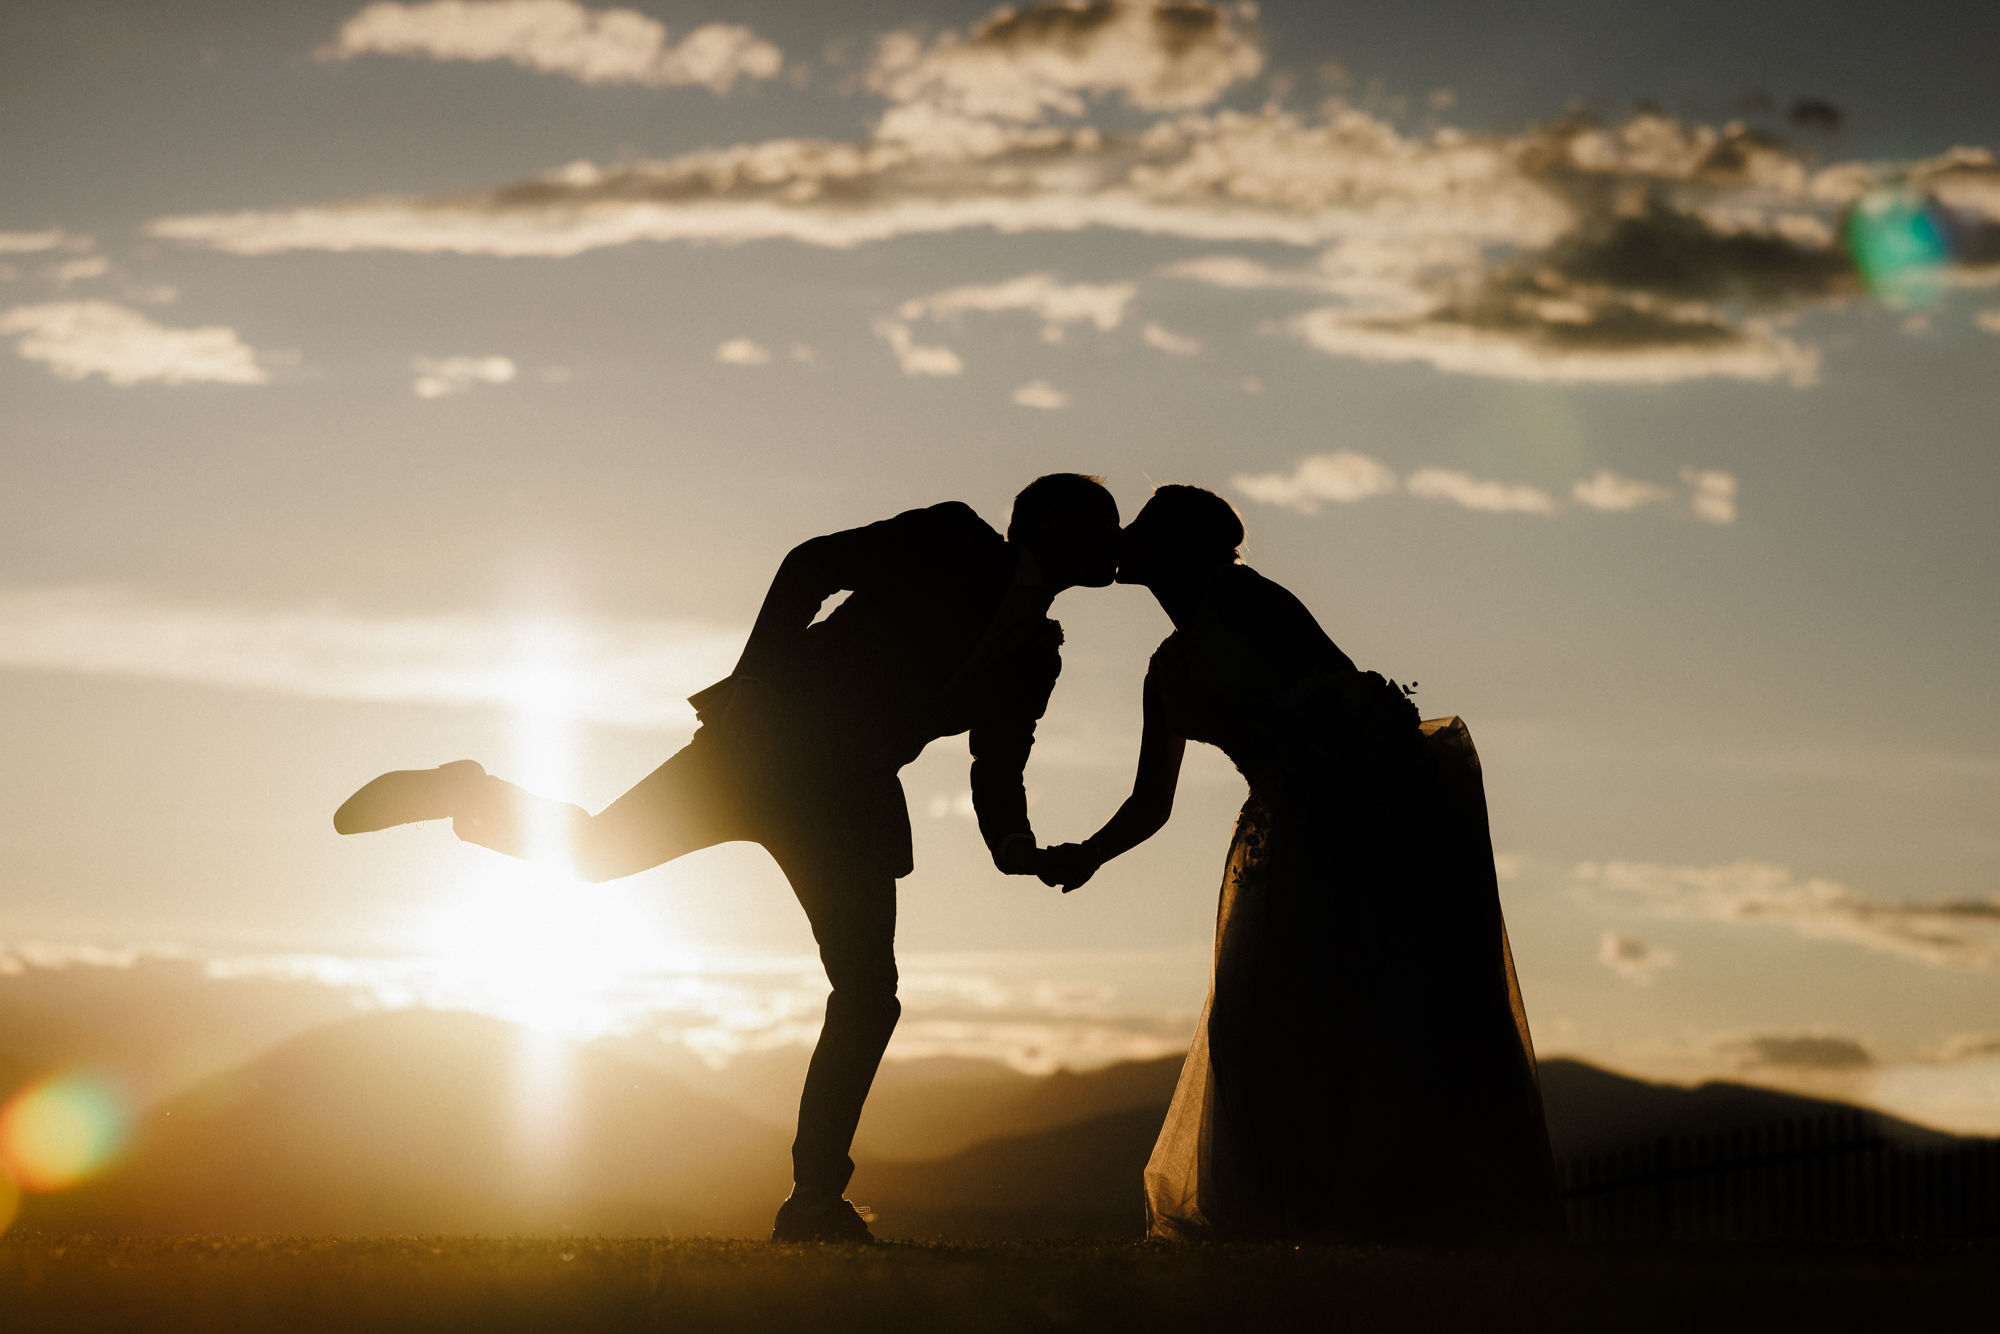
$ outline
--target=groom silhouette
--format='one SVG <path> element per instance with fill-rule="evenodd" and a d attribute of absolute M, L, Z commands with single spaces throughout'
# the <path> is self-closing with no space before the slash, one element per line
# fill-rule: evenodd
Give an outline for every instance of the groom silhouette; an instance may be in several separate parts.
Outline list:
<path fill-rule="evenodd" d="M 962 502 L 947 502 L 804 542 L 781 562 L 733 674 L 691 697 L 700 726 L 688 745 L 599 814 L 526 792 L 467 761 L 382 775 L 355 793 L 334 816 L 341 834 L 450 816 L 458 838 L 522 858 L 559 852 L 585 880 L 620 878 L 718 843 L 743 839 L 763 844 L 784 872 L 808 918 L 832 989 L 801 1097 L 792 1194 L 776 1215 L 773 1241 L 869 1241 L 868 1225 L 843 1195 L 854 1168 L 849 1151 L 865 1098 L 900 1012 L 893 944 L 897 879 L 912 870 L 910 825 L 898 771 L 935 738 L 969 731 L 972 794 L 981 832 L 1001 872 L 1031 875 L 1038 866 L 1022 774 L 1060 665 L 1061 628 L 1046 615 L 1054 595 L 1072 586 L 1108 586 L 1115 570 L 1119 520 L 1115 502 L 1098 477 L 1051 473 L 1018 493 L 1005 539 Z M 815 624 L 822 602 L 843 589 L 851 595 Z"/>

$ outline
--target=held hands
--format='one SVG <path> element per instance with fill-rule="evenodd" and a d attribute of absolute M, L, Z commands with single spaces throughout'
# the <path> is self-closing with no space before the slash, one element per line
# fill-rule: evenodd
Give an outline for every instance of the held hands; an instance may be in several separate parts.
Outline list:
<path fill-rule="evenodd" d="M 1039 854 L 1031 835 L 1023 833 L 1011 833 L 1004 838 L 994 854 L 996 865 L 1005 875 L 1025 875 L 1036 874 L 1039 868 Z"/>
<path fill-rule="evenodd" d="M 996 864 L 1003 873 L 1011 875 L 1035 875 L 1046 885 L 1059 888 L 1066 893 L 1086 883 L 1102 863 L 1081 842 L 1037 849 L 1030 834 L 1013 834 L 1005 838 L 995 853 Z"/>
<path fill-rule="evenodd" d="M 1102 863 L 1083 843 L 1070 843 L 1036 850 L 1034 872 L 1046 885 L 1060 888 L 1065 894 L 1085 884 Z"/>

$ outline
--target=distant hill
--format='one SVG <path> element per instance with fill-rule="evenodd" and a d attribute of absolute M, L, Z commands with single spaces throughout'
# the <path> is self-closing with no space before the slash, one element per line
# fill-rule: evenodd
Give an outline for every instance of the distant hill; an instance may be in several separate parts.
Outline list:
<path fill-rule="evenodd" d="M 476 1016 L 416 1010 L 351 1018 L 293 1040 L 152 1108 L 121 1165 L 95 1184 L 27 1202 L 22 1224 L 47 1230 L 166 1234 L 604 1233 L 761 1235 L 789 1185 L 789 1131 L 715 1094 L 787 1085 L 786 1102 L 798 1095 L 790 1055 L 702 1087 L 700 1066 L 677 1080 L 655 1065 Z M 1179 1071 L 1179 1057 L 1038 1077 L 970 1061 L 889 1064 L 866 1114 L 851 1197 L 878 1208 L 883 1235 L 967 1238 L 1137 1235 L 1142 1216 L 1140 1177 Z M 1559 1158 L 1679 1136 L 1849 1110 L 1845 1105 L 1736 1084 L 1661 1086 L 1559 1058 L 1542 1065 L 1551 1133 Z M 1953 1137 L 1881 1116 L 1876 1121 L 1893 1139 L 1942 1143 Z"/>
<path fill-rule="evenodd" d="M 1849 1104 L 1726 1081 L 1707 1082 L 1691 1088 L 1636 1079 L 1572 1059 L 1559 1058 L 1541 1061 L 1540 1070 L 1552 1148 L 1559 1160 L 1670 1138 L 1864 1110 Z M 1892 1141 L 1913 1145 L 1949 1143 L 1957 1137 L 1868 1109 L 1872 1123 Z"/>
<path fill-rule="evenodd" d="M 1164 1115 L 1162 1107 L 1109 1113 L 1033 1133 L 994 1138 L 943 1159 L 927 1162 L 861 1162 L 849 1194 L 879 1211 L 883 1235 L 964 1240 L 1142 1235 L 1144 1222 L 1142 1173 Z"/>
<path fill-rule="evenodd" d="M 857 1157 L 904 1161 L 945 1157 L 987 1140 L 1018 1137 L 1109 1116 L 1136 1113 L 1157 1131 L 1179 1074 L 1182 1056 L 1149 1061 L 1125 1062 L 1085 1072 L 1061 1070 L 1047 1076 L 1029 1076 L 991 1065 L 1007 1077 L 983 1074 L 970 1062 L 952 1062 L 963 1069 L 935 1072 L 943 1078 L 925 1078 L 931 1072 L 884 1066 L 890 1077 L 871 1095 L 856 1148 Z"/>
<path fill-rule="evenodd" d="M 39 1073 L 78 1066 L 111 1070 L 138 1101 L 148 1104 L 238 1067 L 286 1041 L 356 1014 L 353 999 L 343 991 L 314 982 L 251 977 L 211 978 L 201 963 L 190 959 L 139 957 L 122 964 L 33 965 L 13 971 L 0 970 L 0 1048 Z M 13 1091 L 0 1083 L 0 1099 Z"/>
<path fill-rule="evenodd" d="M 1003 1135 L 931 1162 L 862 1161 L 851 1193 L 878 1208 L 891 1235 L 977 1239 L 1136 1234 L 1143 1224 L 1141 1175 L 1165 1113 L 1181 1059 L 1173 1059 L 1049 1077 L 1021 1101 L 1023 1133 Z M 1541 1071 L 1553 1149 L 1559 1160 L 1676 1136 L 1744 1128 L 1856 1110 L 1851 1105 L 1722 1081 L 1688 1088 L 1636 1079 L 1560 1057 L 1542 1063 Z M 1949 1143 L 1955 1137 L 1870 1111 L 1871 1121 L 1892 1140 L 1914 1145 Z"/>
<path fill-rule="evenodd" d="M 23 1089 L 35 1079 L 42 1071 L 40 1064 L 20 1059 L 11 1052 L 0 1049 L 0 1105 L 4 1105 L 15 1093 Z"/>
<path fill-rule="evenodd" d="M 862 1116 L 854 1150 L 858 1158 L 918 1160 L 947 1156 L 986 1139 L 1041 1130 L 1105 1113 L 1147 1109 L 1161 1115 L 1178 1077 L 1183 1056 L 1121 1063 L 1082 1072 L 1060 1070 L 1049 1076 L 1030 1075 L 994 1061 L 945 1056 L 883 1062 Z M 801 1047 L 746 1054 L 715 1070 L 671 1050 L 658 1052 L 659 1043 L 624 1038 L 609 1048 L 669 1072 L 676 1080 L 738 1108 L 775 1129 L 791 1130 L 809 1053 Z"/>
<path fill-rule="evenodd" d="M 24 1226 L 134 1233 L 720 1232 L 752 1234 L 764 1228 L 789 1185 L 788 1138 L 643 1066 L 478 1016 L 407 1010 L 358 1018 L 309 1034 L 157 1108 L 145 1117 L 124 1165 L 89 1187 L 29 1201 Z"/>

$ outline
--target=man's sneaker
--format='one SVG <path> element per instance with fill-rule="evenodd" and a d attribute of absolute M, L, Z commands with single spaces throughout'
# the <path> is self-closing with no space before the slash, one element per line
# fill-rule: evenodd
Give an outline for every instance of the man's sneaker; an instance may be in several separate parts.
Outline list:
<path fill-rule="evenodd" d="M 333 815 L 335 830 L 342 835 L 369 832 L 397 825 L 451 817 L 457 800 L 470 781 L 484 776 L 484 770 L 476 761 L 460 760 L 432 769 L 388 772 L 374 779 L 352 794 Z"/>
<path fill-rule="evenodd" d="M 777 1214 L 771 1238 L 772 1243 L 832 1243 L 856 1245 L 873 1245 L 876 1241 L 862 1212 L 844 1197 L 816 1206 L 806 1205 L 794 1197 L 784 1202 Z"/>

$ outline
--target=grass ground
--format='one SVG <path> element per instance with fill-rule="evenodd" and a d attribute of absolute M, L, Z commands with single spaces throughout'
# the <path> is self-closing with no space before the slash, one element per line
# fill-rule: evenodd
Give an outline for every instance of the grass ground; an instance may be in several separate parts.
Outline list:
<path fill-rule="evenodd" d="M 459 1331 L 1019 1331 L 1472 1330 L 1874 1330 L 2000 1328 L 2000 1243 L 1794 1248 L 1574 1248 L 1512 1253 L 1438 1254 L 1367 1248 L 1174 1248 L 1131 1244 L 913 1245 L 862 1250 L 778 1247 L 739 1241 L 565 1238 L 203 1239 L 147 1240 L 20 1234 L 0 1237 L 0 1329 L 11 1331 Z"/>

